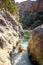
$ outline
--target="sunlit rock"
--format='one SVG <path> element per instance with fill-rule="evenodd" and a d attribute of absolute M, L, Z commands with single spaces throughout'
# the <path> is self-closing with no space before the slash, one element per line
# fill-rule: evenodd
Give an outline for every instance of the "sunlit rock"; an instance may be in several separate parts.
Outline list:
<path fill-rule="evenodd" d="M 21 30 L 21 28 L 19 25 L 16 21 L 15 19 L 13 19 L 13 16 L 9 13 L 5 11 L 0 11 L 0 65 L 8 65 L 8 64 L 11 65 L 11 60 L 10 60 L 10 57 L 14 49 L 15 49 L 15 47 L 16 47 L 20 40 L 19 40 L 19 34 L 21 34 L 21 32 L 19 30 Z M 16 26 L 16 29 L 15 29 Z M 20 33 L 18 34 L 18 33 Z"/>
<path fill-rule="evenodd" d="M 4 50 L 0 48 L 0 65 L 9 65 L 7 64 L 11 65 L 10 57 L 8 53 Z"/>

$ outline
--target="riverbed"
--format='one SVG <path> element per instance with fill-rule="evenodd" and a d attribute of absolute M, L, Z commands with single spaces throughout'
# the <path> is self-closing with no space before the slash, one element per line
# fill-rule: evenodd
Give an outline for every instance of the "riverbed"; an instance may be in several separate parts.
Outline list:
<path fill-rule="evenodd" d="M 22 53 L 18 53 L 18 45 L 16 48 L 13 53 L 11 58 L 12 64 L 13 65 L 32 65 L 28 58 L 27 47 L 29 39 L 30 33 L 26 32 L 24 32 L 24 33 L 20 38 L 20 43 L 18 44 L 23 45 L 21 46 L 25 49 L 24 50 Z"/>

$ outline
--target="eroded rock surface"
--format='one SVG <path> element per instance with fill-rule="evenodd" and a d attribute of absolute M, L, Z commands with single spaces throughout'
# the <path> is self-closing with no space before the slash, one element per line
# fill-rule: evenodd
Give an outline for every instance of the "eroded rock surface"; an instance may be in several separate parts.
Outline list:
<path fill-rule="evenodd" d="M 43 65 L 43 28 L 37 28 L 39 29 L 35 29 L 32 34 L 29 41 L 28 48 L 28 53 L 30 54 L 30 58 L 32 61 L 33 62 L 37 65 Z"/>
<path fill-rule="evenodd" d="M 0 65 L 9 65 L 7 64 L 11 65 L 10 56 L 16 46 L 19 42 L 19 35 L 22 31 L 22 29 L 17 22 L 10 13 L 4 11 L 0 11 Z M 20 30 L 20 31 L 19 32 L 19 30 Z M 18 33 L 19 33 L 19 34 L 18 35 Z"/>

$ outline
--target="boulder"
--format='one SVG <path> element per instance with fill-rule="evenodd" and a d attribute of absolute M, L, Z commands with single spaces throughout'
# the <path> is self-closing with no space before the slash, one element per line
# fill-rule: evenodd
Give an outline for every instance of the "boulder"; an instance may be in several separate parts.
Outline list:
<path fill-rule="evenodd" d="M 33 30 L 32 34 L 29 40 L 28 48 L 28 52 L 30 60 L 36 65 L 43 65 L 43 28 L 38 28 L 34 30 Z"/>

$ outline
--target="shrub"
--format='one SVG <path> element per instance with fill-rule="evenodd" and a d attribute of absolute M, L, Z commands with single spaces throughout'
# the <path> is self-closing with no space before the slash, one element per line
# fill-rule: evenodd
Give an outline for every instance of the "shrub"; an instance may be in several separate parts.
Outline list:
<path fill-rule="evenodd" d="M 15 12 L 17 12 L 17 8 L 15 4 L 11 3 L 10 0 L 0 0 L 4 5 L 4 8 L 12 13 Z"/>

